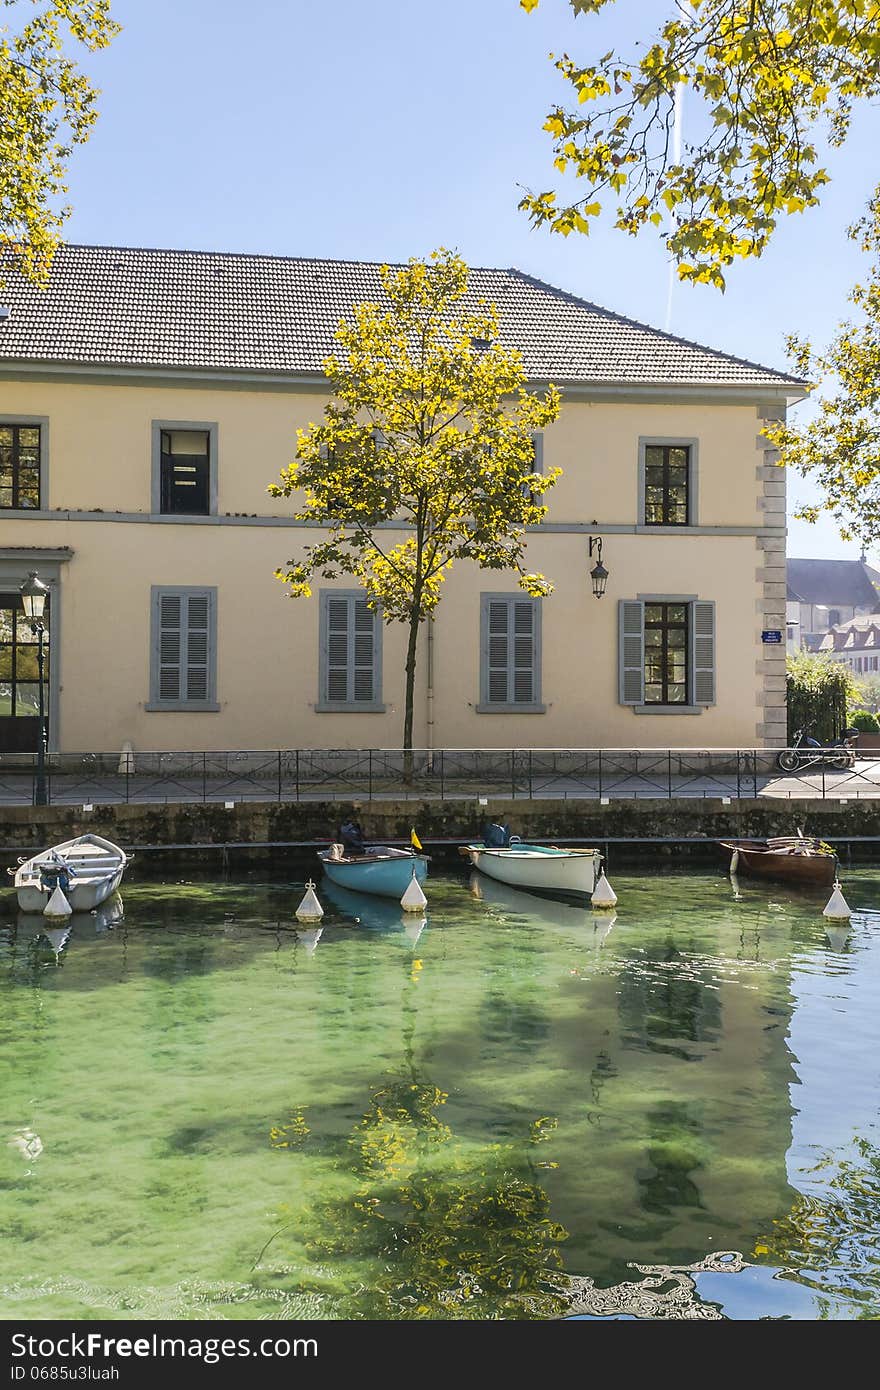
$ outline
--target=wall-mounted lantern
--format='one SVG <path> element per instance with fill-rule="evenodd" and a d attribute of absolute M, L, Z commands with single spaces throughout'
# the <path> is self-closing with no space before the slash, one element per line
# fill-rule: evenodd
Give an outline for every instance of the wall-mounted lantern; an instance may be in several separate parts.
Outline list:
<path fill-rule="evenodd" d="M 594 595 L 598 600 L 604 595 L 609 574 L 602 562 L 602 537 L 589 537 L 589 558 L 592 559 L 595 551 L 597 558 L 597 564 L 589 571 Z"/>

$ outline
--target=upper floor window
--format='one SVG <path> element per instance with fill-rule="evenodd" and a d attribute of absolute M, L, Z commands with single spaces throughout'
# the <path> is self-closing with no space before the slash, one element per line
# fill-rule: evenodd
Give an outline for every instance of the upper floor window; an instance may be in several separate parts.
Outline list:
<path fill-rule="evenodd" d="M 640 509 L 639 523 L 648 526 L 685 526 L 697 524 L 695 463 L 696 459 L 696 441 L 642 439 L 640 443 Z"/>
<path fill-rule="evenodd" d="M 202 516 L 215 514 L 217 508 L 217 425 L 200 422 L 153 421 L 153 468 L 151 508 L 154 514 Z"/>
<path fill-rule="evenodd" d="M 536 432 L 531 435 L 531 440 L 533 453 L 532 470 L 535 474 L 544 475 L 544 437 L 542 433 Z M 542 496 L 534 492 L 527 483 L 523 483 L 522 488 L 523 494 L 532 505 L 542 505 Z"/>
<path fill-rule="evenodd" d="M 208 432 L 199 430 L 162 430 L 161 435 L 161 512 L 205 515 L 209 513 L 210 491 L 210 442 Z"/>
<path fill-rule="evenodd" d="M 13 424 L 0 421 L 0 508 L 17 509 L 39 509 L 41 505 L 41 427 L 37 424 Z"/>

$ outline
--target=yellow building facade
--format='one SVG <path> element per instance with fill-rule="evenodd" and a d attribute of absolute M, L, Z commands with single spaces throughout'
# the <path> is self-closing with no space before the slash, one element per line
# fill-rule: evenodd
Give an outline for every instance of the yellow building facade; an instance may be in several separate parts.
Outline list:
<path fill-rule="evenodd" d="M 291 600 L 273 573 L 317 534 L 290 517 L 295 505 L 265 491 L 295 452 L 296 429 L 322 417 L 321 368 L 336 321 L 377 282 L 375 266 L 64 247 L 49 291 L 37 291 L 8 275 L 0 312 L 0 753 L 35 747 L 33 642 L 15 614 L 18 586 L 33 569 L 50 585 L 49 745 L 62 751 L 185 750 L 400 747 L 403 719 L 405 631 L 374 619 L 348 583 L 317 585 L 313 599 Z M 414 743 L 433 748 L 754 747 L 784 744 L 785 480 L 759 431 L 804 392 L 792 378 L 647 330 L 511 272 L 483 272 L 511 341 L 521 346 L 534 384 L 553 379 L 564 391 L 561 417 L 535 444 L 544 468 L 561 467 L 544 522 L 528 535 L 528 565 L 552 578 L 555 592 L 543 601 L 527 601 L 510 576 L 463 566 L 451 572 L 435 622 L 421 634 Z M 601 600 L 591 592 L 589 538 L 601 537 L 609 584 Z M 319 326 L 303 347 L 300 319 Z"/>

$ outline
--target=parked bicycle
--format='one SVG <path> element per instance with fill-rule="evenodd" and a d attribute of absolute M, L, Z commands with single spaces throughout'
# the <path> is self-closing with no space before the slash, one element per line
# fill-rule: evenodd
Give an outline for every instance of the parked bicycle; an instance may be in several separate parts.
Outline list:
<path fill-rule="evenodd" d="M 795 772 L 809 766 L 824 766 L 841 769 L 853 768 L 856 760 L 855 745 L 859 732 L 856 728 L 846 727 L 839 738 L 828 744 L 823 744 L 809 733 L 809 725 L 795 732 L 791 746 L 781 751 L 777 757 L 777 766 L 784 772 Z"/>

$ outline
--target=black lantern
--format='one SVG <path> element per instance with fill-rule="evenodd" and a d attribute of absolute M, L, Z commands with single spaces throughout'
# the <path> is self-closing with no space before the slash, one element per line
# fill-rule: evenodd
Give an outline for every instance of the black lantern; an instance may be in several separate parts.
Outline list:
<path fill-rule="evenodd" d="M 37 625 L 42 622 L 47 597 L 49 592 L 48 587 L 39 580 L 37 572 L 33 570 L 26 581 L 20 586 L 20 590 L 25 617 L 35 630 Z"/>
<path fill-rule="evenodd" d="M 609 573 L 602 562 L 602 537 L 590 537 L 589 544 L 589 558 L 593 558 L 594 550 L 597 556 L 597 562 L 590 572 L 593 594 L 599 600 L 605 593 Z"/>

